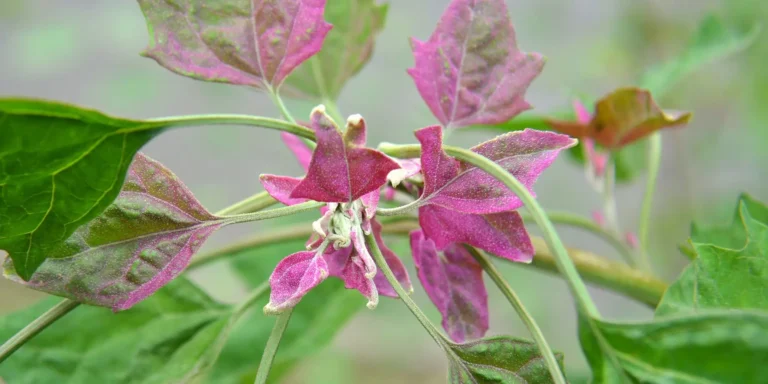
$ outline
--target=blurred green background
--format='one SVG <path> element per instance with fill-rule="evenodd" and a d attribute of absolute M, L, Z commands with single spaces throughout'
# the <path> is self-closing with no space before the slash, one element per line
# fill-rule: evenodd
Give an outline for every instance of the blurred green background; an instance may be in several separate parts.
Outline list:
<path fill-rule="evenodd" d="M 144 20 L 134 1 L 86 1 L 4 0 L 0 2 L 0 94 L 56 99 L 95 108 L 114 115 L 139 118 L 208 113 L 241 113 L 278 116 L 267 96 L 246 88 L 200 82 L 173 74 L 138 55 L 148 41 Z M 746 191 L 762 201 L 768 200 L 768 128 L 768 69 L 768 38 L 763 32 L 747 51 L 703 68 L 687 78 L 660 103 L 666 108 L 694 111 L 693 122 L 686 128 L 665 132 L 662 165 L 653 218 L 651 255 L 657 271 L 665 279 L 672 280 L 687 261 L 675 248 L 686 240 L 691 220 L 712 223 L 728 221 L 739 191 Z M 632 82 L 650 66 L 664 61 L 682 51 L 704 15 L 714 13 L 735 29 L 748 29 L 757 20 L 768 20 L 768 3 L 757 0 L 687 0 L 674 2 L 658 0 L 508 0 L 521 49 L 542 52 L 548 59 L 544 72 L 533 84 L 527 96 L 539 114 L 567 109 L 574 94 L 597 96 Z M 402 304 L 385 298 L 375 311 L 362 311 L 323 352 L 301 364 L 286 380 L 291 383 L 444 383 L 445 363 L 439 350 Z M 259 173 L 299 175 L 300 169 L 274 132 L 242 127 L 197 127 L 168 132 L 145 147 L 145 152 L 167 165 L 186 183 L 204 205 L 214 211 L 260 190 Z M 404 70 L 413 64 L 407 37 L 428 38 L 448 0 L 391 0 L 386 29 L 379 37 L 372 61 L 345 88 L 339 104 L 343 114 L 361 113 L 370 124 L 369 141 L 414 142 L 412 130 L 435 122 Z M 497 263 L 535 317 L 554 348 L 565 353 L 568 373 L 575 383 L 587 380 L 586 364 L 578 346 L 574 306 L 564 283 L 555 277 L 505 263 Z M 563 157 L 541 178 L 536 189 L 543 207 L 588 215 L 601 203 L 584 178 L 582 169 Z M 237 281 L 224 263 L 195 272 L 194 278 L 221 301 L 235 302 L 245 294 L 245 285 Z M 603 314 L 610 319 L 649 319 L 652 310 L 597 288 L 591 290 Z M 491 333 L 528 337 L 523 325 L 490 283 Z M 636 231 L 645 178 L 640 177 L 632 184 L 619 186 L 617 193 L 621 226 Z M 43 296 L 0 280 L 0 313 L 25 307 Z M 614 257 L 610 247 L 582 232 L 562 229 L 565 243 Z M 208 241 L 207 250 L 270 226 L 265 224 L 226 228 Z M 452 133 L 450 143 L 470 146 L 491 137 L 492 133 L 474 131 Z M 438 324 L 440 319 L 417 284 L 414 297 Z M 295 116 L 306 116 L 312 104 L 287 101 Z M 403 259 L 409 260 L 405 239 L 390 240 Z"/>

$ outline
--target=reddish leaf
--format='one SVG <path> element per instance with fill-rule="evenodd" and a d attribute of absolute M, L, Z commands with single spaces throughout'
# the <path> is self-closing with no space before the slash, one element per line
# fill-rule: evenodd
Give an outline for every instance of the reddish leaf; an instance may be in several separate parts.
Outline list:
<path fill-rule="evenodd" d="M 382 153 L 372 149 L 359 147 L 355 145 L 347 146 L 338 127 L 326 113 L 324 107 L 319 106 L 311 113 L 311 123 L 317 138 L 317 146 L 315 150 L 306 176 L 291 194 L 290 198 L 304 198 L 317 201 L 332 202 L 348 202 L 358 199 L 366 194 L 377 190 L 386 183 L 386 176 L 390 171 L 399 168 L 398 164 Z M 354 139 L 350 143 L 359 141 L 365 137 L 365 125 L 361 124 L 360 130 L 354 134 Z"/>
<path fill-rule="evenodd" d="M 332 27 L 322 19 L 326 0 L 181 0 L 177 1 L 155 0 L 138 0 L 146 19 L 152 40 L 143 55 L 154 59 L 161 65 L 174 72 L 201 80 L 221 82 L 265 88 L 278 88 L 289 73 L 300 64 L 321 50 L 324 38 Z"/>
<path fill-rule="evenodd" d="M 579 121 L 575 122 L 569 121 L 551 120 L 547 121 L 555 130 L 579 138 L 591 138 L 601 145 L 609 149 L 617 149 L 643 138 L 658 130 L 687 124 L 691 116 L 691 113 L 673 114 L 664 111 L 659 108 L 648 91 L 635 88 L 620 88 L 605 96 L 596 103 L 595 113 L 588 122 Z"/>
<path fill-rule="evenodd" d="M 440 206 L 464 213 L 480 214 L 497 213 L 516 209 L 522 206 L 521 200 L 502 183 L 482 170 L 467 164 L 461 164 L 446 155 L 442 149 L 442 131 L 436 126 L 417 130 L 416 135 L 422 145 L 422 165 L 424 176 L 424 190 L 420 198 L 422 205 L 429 204 Z M 523 131 L 511 132 L 497 137 L 472 148 L 472 151 L 482 155 L 497 163 L 513 175 L 533 193 L 533 185 L 543 171 L 552 164 L 559 152 L 576 144 L 576 140 L 560 134 L 527 129 Z"/>
<path fill-rule="evenodd" d="M 291 198 L 290 196 L 293 190 L 298 186 L 302 179 L 292 177 L 266 174 L 259 177 L 261 183 L 267 192 L 274 198 L 281 203 L 288 206 L 302 203 L 308 201 L 307 199 L 299 198 Z"/>
<path fill-rule="evenodd" d="M 278 263 L 269 280 L 271 288 L 270 301 L 264 308 L 265 314 L 277 314 L 295 306 L 305 294 L 324 280 L 329 274 L 328 266 L 323 256 L 313 251 L 301 251 L 288 256 Z"/>
<path fill-rule="evenodd" d="M 520 216 L 517 212 L 511 211 L 484 215 L 468 214 L 433 205 L 427 205 L 419 208 L 419 218 L 420 226 L 428 237 L 434 241 L 438 249 L 443 250 L 455 243 L 468 244 L 484 250 L 495 255 L 512 261 L 528 263 L 532 261 L 534 250 Z"/>
<path fill-rule="evenodd" d="M 374 236 L 387 264 L 390 268 L 398 281 L 407 292 L 412 292 L 413 288 L 407 271 L 400 258 L 384 243 L 381 232 L 382 228 L 381 224 L 377 220 L 372 220 L 372 229 Z M 380 294 L 384 296 L 395 297 L 399 297 L 394 289 L 380 270 L 379 270 L 374 279 Z"/>
<path fill-rule="evenodd" d="M 489 328 L 487 294 L 482 277 L 482 268 L 464 248 L 458 245 L 453 245 L 444 251 L 444 257 L 440 257 L 433 241 L 425 237 L 421 231 L 415 231 L 410 234 L 412 252 L 419 279 L 426 292 L 443 317 L 442 325 L 453 341 L 461 343 L 469 340 L 483 337 Z"/>
<path fill-rule="evenodd" d="M 517 47 L 515 35 L 504 0 L 453 0 L 442 16 L 436 29 L 428 41 L 424 42 L 412 39 L 415 67 L 407 71 L 413 78 L 422 97 L 439 121 L 447 128 L 479 124 L 493 124 L 505 122 L 531 106 L 524 99 L 524 94 L 530 84 L 543 68 L 544 60 L 540 54 L 521 52 Z"/>
<path fill-rule="evenodd" d="M 116 311 L 126 309 L 147 297 L 179 275 L 187 265 L 191 257 L 211 234 L 227 222 L 207 212 L 178 178 L 169 169 L 139 152 L 130 167 L 125 183 L 117 199 L 98 217 L 79 229 L 25 282 L 16 276 L 10 258 L 5 263 L 6 276 L 32 288 L 89 304 L 112 307 Z"/>

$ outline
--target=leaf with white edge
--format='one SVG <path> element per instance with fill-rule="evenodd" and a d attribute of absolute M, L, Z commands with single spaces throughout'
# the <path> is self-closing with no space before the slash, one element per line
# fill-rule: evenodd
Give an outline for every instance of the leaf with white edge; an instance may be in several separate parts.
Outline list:
<path fill-rule="evenodd" d="M 667 317 L 648 322 L 629 323 L 595 322 L 601 333 L 601 342 L 617 359 L 621 370 L 632 382 L 649 383 L 768 383 L 768 369 L 765 364 L 768 358 L 768 314 L 764 312 L 734 311 L 714 311 L 710 310 L 688 315 Z M 604 381 L 602 377 L 595 376 L 594 383 L 612 383 L 617 381 Z"/>
<path fill-rule="evenodd" d="M 553 381 L 537 345 L 531 341 L 504 336 L 496 336 L 462 344 L 449 344 L 454 356 L 449 357 L 449 384 L 465 384 L 496 383 L 500 384 L 515 383 L 552 383 Z M 563 368 L 563 354 L 555 353 L 556 357 L 561 368 Z"/>
<path fill-rule="evenodd" d="M 51 252 L 48 258 L 26 283 L 13 272 L 16 265 L 9 257 L 4 266 L 6 276 L 31 288 L 89 304 L 110 307 L 117 311 L 126 309 L 149 296 L 181 273 L 193 255 L 210 234 L 226 224 L 226 220 L 215 216 L 205 210 L 186 187 L 173 173 L 158 162 L 138 152 L 132 164 L 120 195 L 101 215 L 80 228 L 65 242 Z"/>
<path fill-rule="evenodd" d="M 453 0 L 441 17 L 437 27 L 427 42 L 412 39 L 412 47 L 416 65 L 407 71 L 414 80 L 420 94 L 437 119 L 447 128 L 455 128 L 478 124 L 496 124 L 508 120 L 531 107 L 524 97 L 527 88 L 543 68 L 544 60 L 539 53 L 524 53 L 518 49 L 515 34 L 504 0 Z"/>
<path fill-rule="evenodd" d="M 333 101 L 337 99 L 347 81 L 358 73 L 370 59 L 373 52 L 375 38 L 383 29 L 388 7 L 387 3 L 378 5 L 375 0 L 334 0 L 327 3 L 324 18 L 334 26 L 326 37 L 320 52 L 295 69 L 285 82 L 284 87 L 292 93 L 321 100 Z"/>
<path fill-rule="evenodd" d="M 206 373 L 218 352 L 218 345 L 226 339 L 228 330 L 227 325 L 233 314 L 229 308 L 215 302 L 186 279 L 182 277 L 160 290 L 150 298 L 129 310 L 115 314 L 103 308 L 82 306 L 60 319 L 28 342 L 0 365 L 0 375 L 14 383 L 137 383 L 160 384 L 175 382 L 192 382 Z M 51 307 L 59 299 L 49 298 L 29 308 L 0 318 L 0 339 L 6 340 Z"/>
<path fill-rule="evenodd" d="M 5 250 L 14 261 L 16 270 L 22 279 L 28 280 L 36 269 L 81 226 L 101 214 L 117 197 L 134 154 L 146 143 L 173 122 L 138 121 L 111 117 L 98 112 L 60 103 L 25 99 L 0 99 L 0 214 L 0 250 Z"/>
<path fill-rule="evenodd" d="M 754 43 L 762 29 L 761 25 L 755 24 L 748 30 L 738 31 L 730 27 L 714 14 L 710 14 L 705 16 L 699 24 L 697 31 L 684 51 L 671 61 L 651 68 L 645 73 L 640 82 L 643 88 L 647 88 L 658 97 L 662 97 L 687 75 L 694 71 L 719 59 L 731 56 L 744 50 Z"/>
<path fill-rule="evenodd" d="M 138 0 L 146 19 L 150 35 L 150 44 L 142 54 L 155 60 L 164 67 L 176 73 L 200 80 L 251 86 L 264 89 L 279 88 L 291 71 L 320 50 L 324 39 L 331 26 L 322 19 L 326 0 Z"/>
<path fill-rule="evenodd" d="M 697 256 L 674 283 L 668 288 L 657 308 L 656 315 L 661 316 L 720 308 L 735 309 L 755 309 L 768 310 L 768 207 L 743 194 L 739 201 L 735 217 L 730 229 L 699 231 L 694 229 L 693 246 Z"/>

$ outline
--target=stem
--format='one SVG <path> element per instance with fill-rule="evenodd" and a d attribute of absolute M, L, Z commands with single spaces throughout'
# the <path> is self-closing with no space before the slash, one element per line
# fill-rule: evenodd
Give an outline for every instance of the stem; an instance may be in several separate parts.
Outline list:
<path fill-rule="evenodd" d="M 257 221 L 291 215 L 311 210 L 322 207 L 326 203 L 311 201 L 294 205 L 277 208 L 266 211 L 253 212 L 229 216 L 225 216 L 223 219 L 226 223 L 230 224 Z"/>
<path fill-rule="evenodd" d="M 533 318 L 527 311 L 519 298 L 512 289 L 486 255 L 480 252 L 473 247 L 464 246 L 480 264 L 484 270 L 491 278 L 513 307 L 531 334 L 534 340 L 537 344 L 555 383 L 560 384 L 566 384 L 567 382 L 554 354 L 540 329 Z"/>
<path fill-rule="evenodd" d="M 376 214 L 380 216 L 394 216 L 405 215 L 411 212 L 416 209 L 421 205 L 422 201 L 420 200 L 415 200 L 401 206 L 393 208 L 377 208 Z"/>
<path fill-rule="evenodd" d="M 77 307 L 80 303 L 68 299 L 64 299 L 58 303 L 25 327 L 4 343 L 0 348 L 0 364 L 10 356 L 19 348 L 50 325 Z"/>
<path fill-rule="evenodd" d="M 278 315 L 262 356 L 257 373 L 255 384 L 262 384 L 266 383 L 268 375 L 278 349 L 282 337 L 288 325 L 293 309 L 291 308 Z"/>
<path fill-rule="evenodd" d="M 25 327 L 4 343 L 0 348 L 0 364 L 11 355 L 20 347 L 47 327 L 73 310 L 78 307 L 81 303 L 68 299 L 64 299 Z M 268 207 L 276 202 L 276 201 L 264 191 L 216 212 L 215 216 L 222 216 L 257 211 Z"/>
<path fill-rule="evenodd" d="M 417 304 L 413 301 L 394 275 L 383 256 L 373 234 L 366 234 L 365 237 L 366 244 L 375 262 L 386 278 L 403 302 L 417 319 L 437 344 L 448 354 L 453 356 L 453 352 L 447 344 L 444 337 L 436 327 L 419 308 Z"/>
<path fill-rule="evenodd" d="M 632 251 L 629 249 L 624 241 L 614 233 L 606 230 L 602 227 L 594 222 L 582 216 L 567 212 L 554 212 L 550 211 L 546 214 L 552 222 L 556 224 L 560 224 L 582 229 L 590 232 L 603 239 L 614 247 L 628 264 L 633 265 L 635 264 Z M 530 214 L 524 213 L 522 215 L 524 221 L 530 221 L 534 219 Z"/>
<path fill-rule="evenodd" d="M 661 136 L 659 132 L 656 132 L 649 137 L 648 160 L 648 177 L 645 194 L 643 199 L 638 233 L 640 253 L 643 265 L 650 271 L 650 263 L 647 256 L 648 248 L 648 234 L 650 226 L 651 212 L 654 194 L 660 166 L 661 152 L 662 147 Z"/>
<path fill-rule="evenodd" d="M 629 267 L 623 263 L 612 261 L 588 251 L 572 248 L 567 248 L 568 253 L 579 272 L 587 281 L 612 290 L 653 307 L 657 305 L 667 287 L 666 283 L 653 276 Z M 218 249 L 200 255 L 193 260 L 187 268 L 191 270 L 234 255 L 250 248 L 261 247 L 288 241 L 304 240 L 313 233 L 311 228 L 304 223 L 285 227 L 272 232 L 257 235 Z M 546 245 L 545 240 L 532 235 L 531 239 L 536 252 L 532 264 L 514 264 L 523 267 L 530 267 L 549 272 L 557 272 L 555 258 Z M 413 230 L 418 229 L 418 224 L 410 217 L 398 217 L 396 222 L 383 222 L 383 233 L 391 235 L 407 235 Z"/>
<path fill-rule="evenodd" d="M 606 219 L 606 223 L 609 229 L 619 236 L 620 232 L 617 215 L 616 203 L 614 194 L 615 186 L 615 163 L 612 161 L 608 161 L 603 179 L 603 186 L 602 190 L 603 198 L 603 209 Z"/>
<path fill-rule="evenodd" d="M 290 112 L 279 94 L 279 90 L 271 88 L 268 89 L 268 93 L 273 101 L 280 111 L 281 115 L 287 120 L 293 124 L 297 124 L 296 121 Z M 305 144 L 308 148 L 313 149 L 316 147 L 316 143 L 314 142 L 314 138 L 300 137 Z"/>
<path fill-rule="evenodd" d="M 513 176 L 497 164 L 483 156 L 461 148 L 446 146 L 445 150 L 449 155 L 478 167 L 496 178 L 500 181 L 519 197 L 543 232 L 549 249 L 553 251 L 558 269 L 564 276 L 579 306 L 584 313 L 595 319 L 600 319 L 600 314 L 590 296 L 583 281 L 568 254 L 553 225 L 540 205 L 522 184 Z"/>
<path fill-rule="evenodd" d="M 219 216 L 224 216 L 259 211 L 267 208 L 277 203 L 277 200 L 273 199 L 265 190 L 225 208 L 219 211 L 214 215 Z"/>
<path fill-rule="evenodd" d="M 443 146 L 447 154 L 482 169 L 500 181 L 519 197 L 525 206 L 530 212 L 533 218 L 544 233 L 549 249 L 553 251 L 558 269 L 565 279 L 580 309 L 591 318 L 600 319 L 600 313 L 591 298 L 573 262 L 568 256 L 567 252 L 554 227 L 541 207 L 523 185 L 513 176 L 497 164 L 483 156 L 468 150 L 451 146 Z M 419 145 L 410 145 L 398 146 L 386 143 L 379 146 L 379 150 L 396 157 L 416 157 L 420 155 L 421 149 Z"/>
<path fill-rule="evenodd" d="M 296 120 L 293 117 L 285 104 L 277 91 L 273 89 L 269 89 L 268 92 L 274 103 L 279 109 L 282 116 L 291 123 L 296 124 Z"/>
<path fill-rule="evenodd" d="M 233 317 L 236 319 L 240 317 L 254 304 L 270 291 L 270 286 L 268 281 L 264 281 L 264 282 L 251 292 L 251 294 L 236 307 L 233 312 Z"/>
<path fill-rule="evenodd" d="M 212 125 L 238 125 L 255 126 L 283 131 L 311 140 L 315 139 L 314 132 L 308 128 L 292 123 L 277 119 L 256 116 L 233 114 L 210 114 L 208 115 L 195 115 L 177 116 L 149 119 L 148 122 L 157 123 L 164 123 L 166 127 L 187 126 Z"/>

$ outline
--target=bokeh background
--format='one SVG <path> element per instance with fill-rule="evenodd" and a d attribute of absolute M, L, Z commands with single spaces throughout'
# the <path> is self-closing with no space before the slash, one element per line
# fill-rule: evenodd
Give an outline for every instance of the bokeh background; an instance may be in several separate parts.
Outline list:
<path fill-rule="evenodd" d="M 171 73 L 138 54 L 149 40 L 141 12 L 135 1 L 53 0 L 1 0 L 0 5 L 0 94 L 57 99 L 98 109 L 114 115 L 139 118 L 208 113 L 240 113 L 279 116 L 266 95 L 245 88 L 195 81 Z M 687 128 L 665 132 L 662 166 L 653 216 L 651 256 L 658 275 L 671 281 L 686 263 L 676 246 L 686 241 L 690 222 L 727 223 L 739 192 L 746 191 L 764 201 L 768 200 L 768 127 L 768 70 L 768 39 L 763 32 L 752 47 L 737 55 L 708 66 L 685 78 L 661 103 L 663 107 L 695 112 L 692 122 Z M 540 114 L 567 109 L 574 94 L 598 96 L 618 86 L 631 85 L 643 71 L 680 53 L 706 13 L 715 13 L 735 29 L 747 29 L 757 20 L 768 20 L 768 3 L 758 0 L 578 0 L 507 0 L 521 49 L 542 52 L 548 59 L 545 70 L 529 89 L 528 98 Z M 376 311 L 361 311 L 327 349 L 301 364 L 286 380 L 291 383 L 443 383 L 446 364 L 439 350 L 399 301 L 383 299 Z M 260 190 L 259 173 L 299 174 L 300 169 L 275 133 L 250 127 L 190 127 L 165 133 L 146 147 L 145 152 L 169 166 L 212 212 Z M 346 87 L 338 104 L 344 114 L 361 113 L 370 124 L 369 141 L 414 142 L 412 130 L 435 122 L 404 70 L 412 65 L 408 37 L 427 39 L 448 0 L 391 0 L 386 30 L 379 36 L 372 61 Z M 589 375 L 577 342 L 574 305 L 564 283 L 550 275 L 506 263 L 497 263 L 535 317 L 554 348 L 565 353 L 568 373 L 573 382 L 585 381 Z M 582 169 L 564 156 L 540 180 L 536 190 L 543 207 L 589 215 L 601 202 L 584 179 Z M 217 298 L 233 303 L 243 296 L 246 287 L 235 279 L 225 263 L 196 272 L 194 278 Z M 650 319 L 651 310 L 610 292 L 595 288 L 590 289 L 606 317 L 613 319 Z M 494 287 L 489 283 L 492 333 L 528 337 L 524 327 Z M 617 193 L 621 226 L 635 231 L 644 184 L 642 175 L 633 183 L 619 186 Z M 44 296 L 0 280 L 0 313 L 21 309 Z M 590 235 L 563 228 L 565 243 L 613 257 L 612 249 Z M 245 225 L 223 230 L 206 243 L 207 250 L 266 228 L 270 225 Z M 468 147 L 493 136 L 488 132 L 454 132 L 449 142 Z M 415 298 L 437 323 L 440 319 L 417 284 Z M 306 116 L 312 104 L 287 101 L 295 116 Z M 403 239 L 392 239 L 399 251 L 408 249 Z M 407 261 L 408 252 L 398 251 Z"/>

